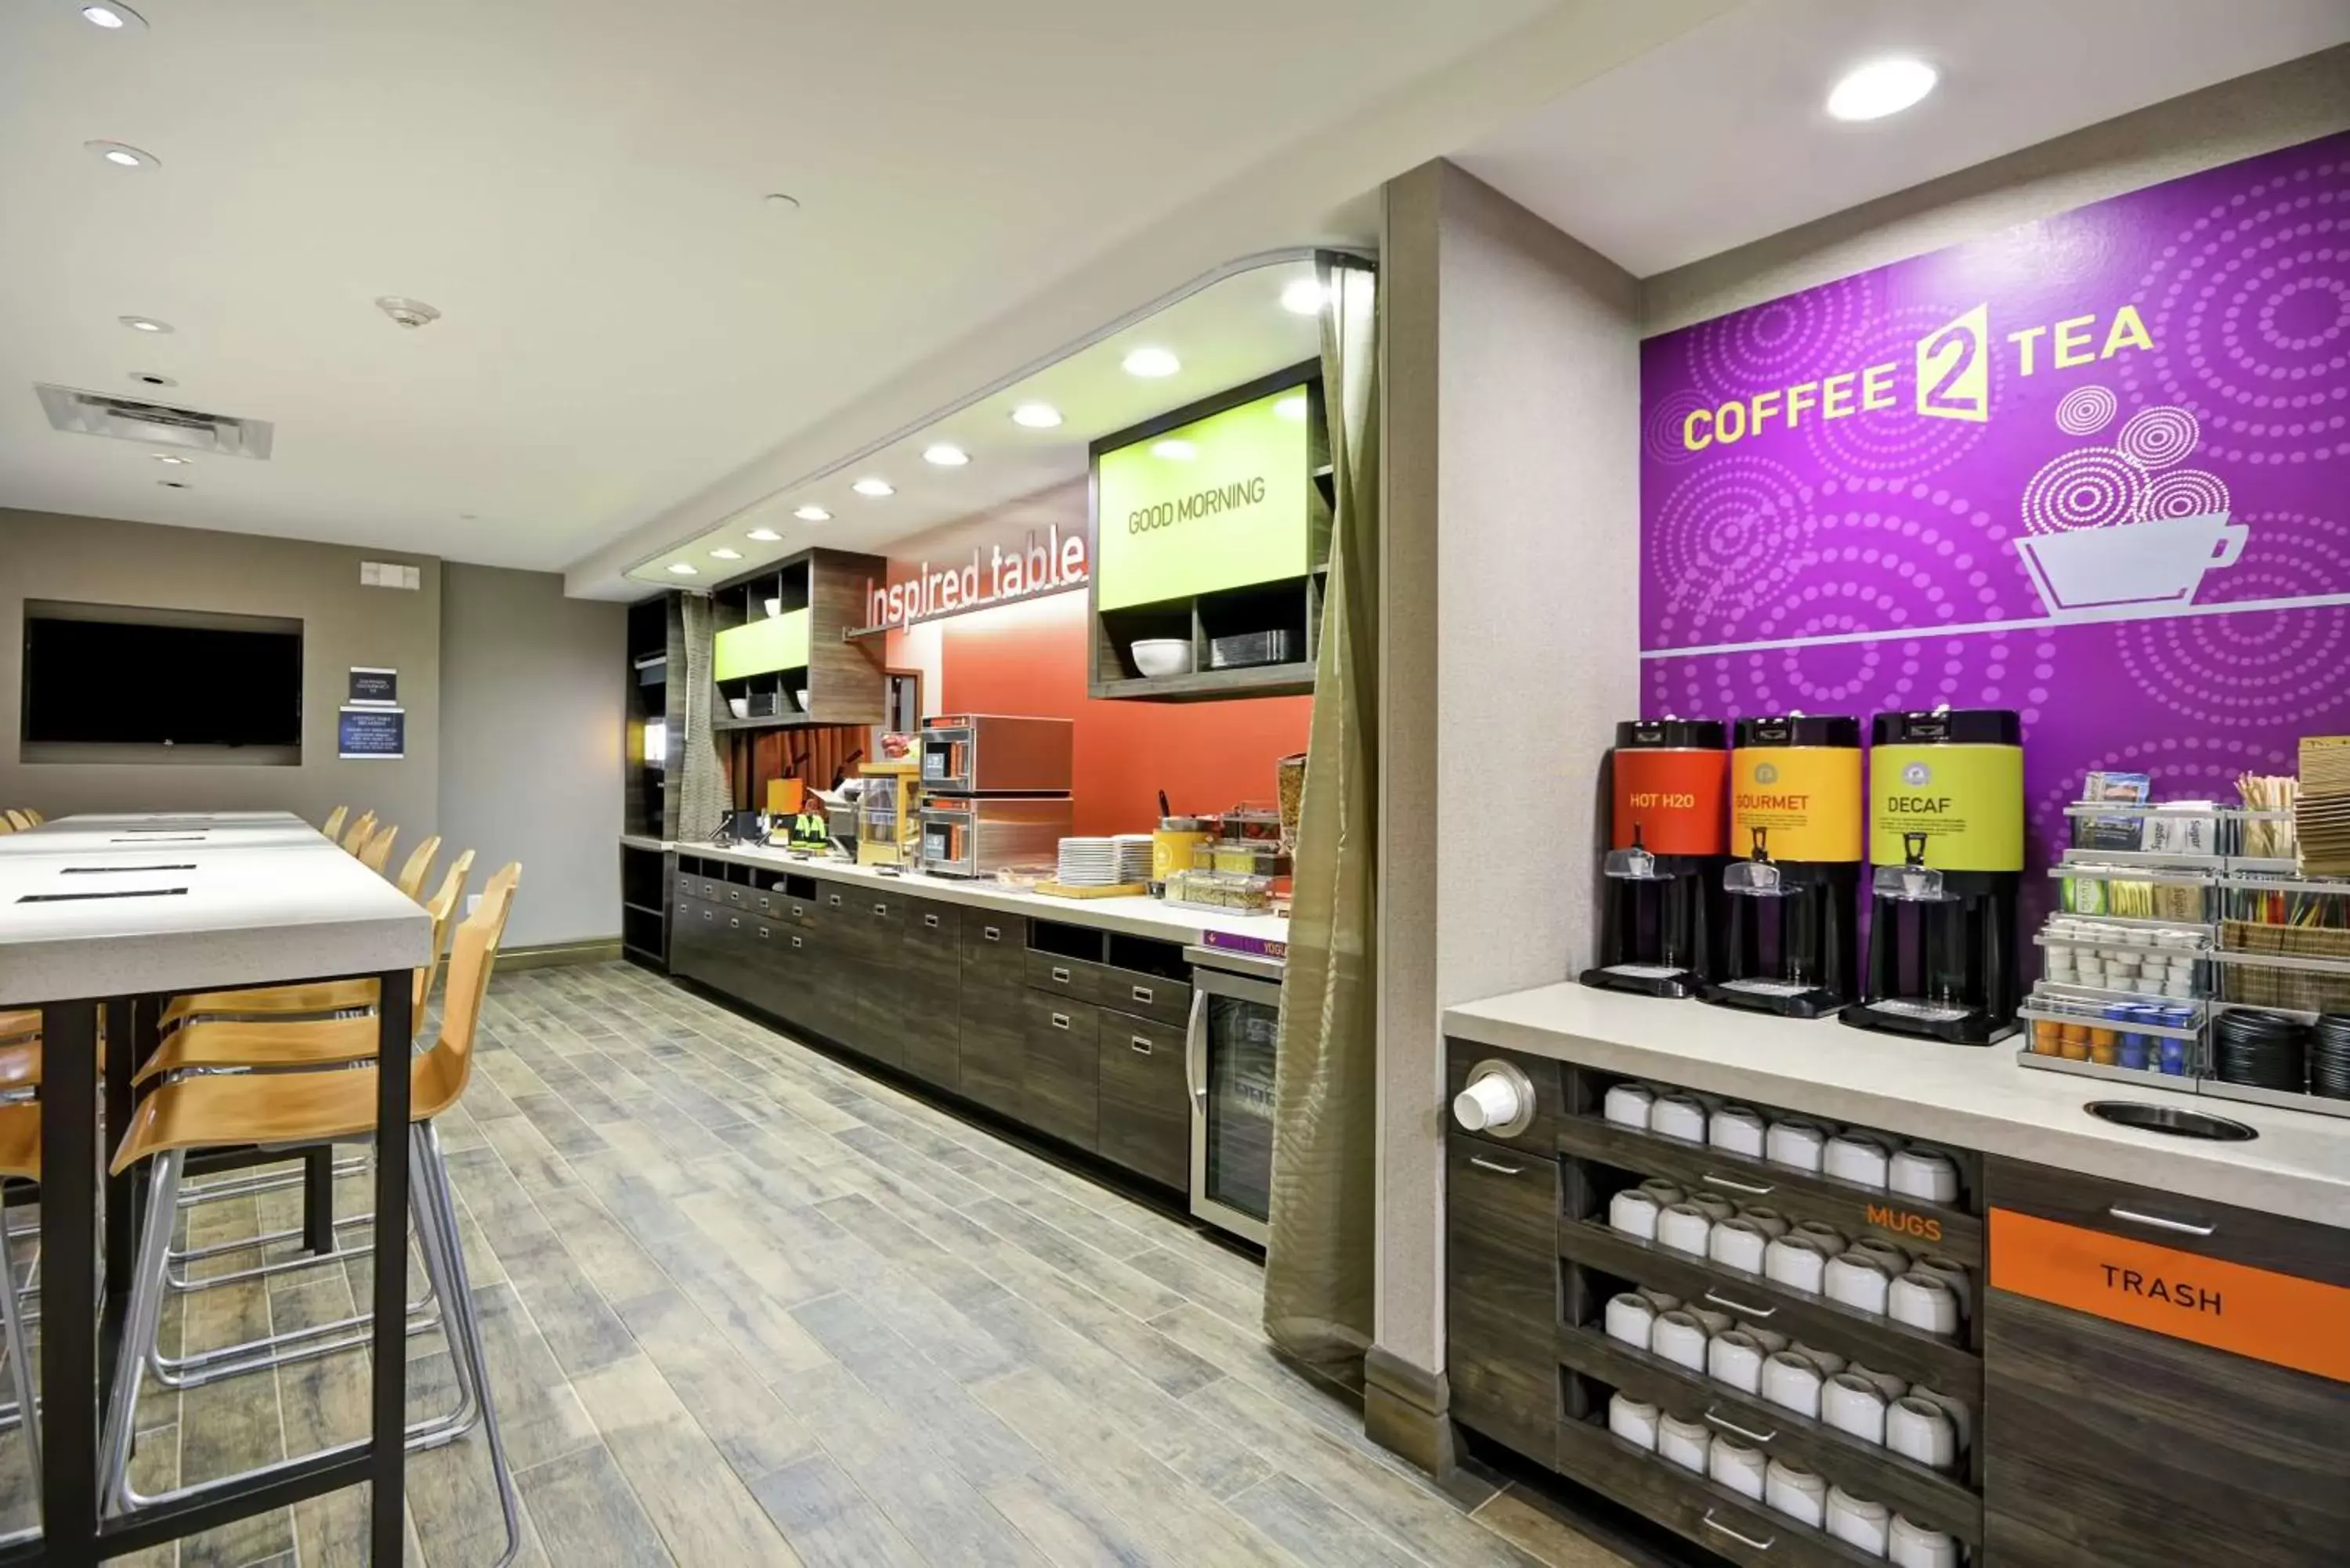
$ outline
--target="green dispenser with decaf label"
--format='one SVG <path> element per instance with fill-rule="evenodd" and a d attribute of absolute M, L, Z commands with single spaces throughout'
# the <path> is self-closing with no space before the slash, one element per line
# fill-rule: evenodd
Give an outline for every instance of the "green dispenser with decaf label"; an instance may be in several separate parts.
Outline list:
<path fill-rule="evenodd" d="M 2022 992 L 2017 946 L 2024 844 L 2024 808 L 2020 715 L 2011 711 L 1939 709 L 1929 712 L 1886 712 L 1874 718 L 1869 755 L 1869 855 L 1873 867 L 1868 961 L 1862 1001 L 1837 1015 L 1853 1027 L 1969 1044 L 1987 1044 L 2013 1031 Z"/>

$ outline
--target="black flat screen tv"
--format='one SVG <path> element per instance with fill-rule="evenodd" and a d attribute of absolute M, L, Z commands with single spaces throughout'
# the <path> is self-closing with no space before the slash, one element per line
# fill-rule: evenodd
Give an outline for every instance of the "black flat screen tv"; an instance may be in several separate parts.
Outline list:
<path fill-rule="evenodd" d="M 301 740 L 303 656 L 300 623 L 234 617 L 198 617 L 26 603 L 23 670 L 22 740 L 28 743 L 94 745 L 119 744 L 297 748 Z"/>

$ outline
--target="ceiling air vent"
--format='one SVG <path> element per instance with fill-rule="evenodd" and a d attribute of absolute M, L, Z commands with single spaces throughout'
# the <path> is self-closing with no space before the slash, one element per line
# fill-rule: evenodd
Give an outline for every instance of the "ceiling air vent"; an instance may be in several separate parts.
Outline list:
<path fill-rule="evenodd" d="M 58 431 L 114 438 L 143 444 L 219 455 L 266 460 L 271 452 L 274 427 L 270 421 L 228 416 L 108 394 L 43 384 L 36 389 L 52 426 Z"/>

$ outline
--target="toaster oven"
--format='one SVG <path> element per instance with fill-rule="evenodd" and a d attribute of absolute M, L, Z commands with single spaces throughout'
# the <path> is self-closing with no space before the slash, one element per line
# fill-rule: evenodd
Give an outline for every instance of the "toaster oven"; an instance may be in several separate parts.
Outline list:
<path fill-rule="evenodd" d="M 1073 722 L 1065 719 L 962 714 L 936 716 L 924 721 L 920 738 L 920 780 L 925 792 L 951 794 L 1066 794 L 1073 786 Z"/>
<path fill-rule="evenodd" d="M 926 796 L 920 812 L 921 869 L 933 875 L 973 878 L 990 876 L 1003 867 L 1055 863 L 1060 840 L 1072 831 L 1072 801 L 1066 795 L 1011 795 L 934 796 Z"/>

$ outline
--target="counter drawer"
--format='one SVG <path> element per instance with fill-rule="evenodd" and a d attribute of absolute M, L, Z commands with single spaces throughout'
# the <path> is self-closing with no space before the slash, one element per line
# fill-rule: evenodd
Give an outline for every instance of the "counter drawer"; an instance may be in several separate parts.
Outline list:
<path fill-rule="evenodd" d="M 1176 1025 L 1104 1010 L 1099 1016 L 1099 1103 L 1097 1151 L 1104 1158 L 1171 1188 L 1189 1189 L 1191 1129 L 1191 1101 L 1186 1064 L 1187 1032 Z"/>
<path fill-rule="evenodd" d="M 1466 1042 L 1452 1041 L 1448 1044 L 1446 1102 L 1440 1113 L 1447 1130 L 1457 1136 L 1469 1136 L 1546 1156 L 1555 1152 L 1557 1123 L 1567 1109 L 1565 1102 L 1565 1078 L 1561 1064 L 1544 1058 L 1522 1054 Z M 1461 1092 L 1475 1066 L 1491 1059 L 1506 1063 L 1523 1074 L 1534 1091 L 1535 1110 L 1528 1127 L 1505 1138 L 1489 1133 L 1467 1135 L 1451 1120 L 1451 1101 Z"/>
<path fill-rule="evenodd" d="M 1092 1006 L 1032 990 L 1024 996 L 1024 1022 L 1020 1116 L 1039 1131 L 1090 1151 L 1097 1144 L 1099 1095 L 1099 1011 Z"/>
<path fill-rule="evenodd" d="M 973 979 L 967 955 L 958 1009 L 958 1089 L 964 1096 L 1002 1115 L 1016 1117 L 1020 1114 L 1025 1045 L 1025 1003 L 1029 993 L 1015 981 L 1008 986 Z"/>
<path fill-rule="evenodd" d="M 1188 1026 L 1193 987 L 1186 981 L 1171 979 L 1159 974 L 1112 966 L 1105 968 L 1097 978 L 1099 989 L 1097 998 L 1101 1005 L 1129 1014 L 1150 1018 L 1179 1026 Z"/>
<path fill-rule="evenodd" d="M 904 933 L 908 941 L 941 950 L 946 955 L 950 968 L 957 967 L 962 946 L 962 929 L 965 911 L 963 907 L 933 899 L 907 898 L 903 919 Z"/>
<path fill-rule="evenodd" d="M 1105 966 L 1099 963 L 1039 950 L 1027 952 L 1025 974 L 1029 987 L 1077 1002 L 1097 1002 L 1103 1000 Z"/>
<path fill-rule="evenodd" d="M 1604 1407 L 1595 1421 L 1562 1421 L 1555 1431 L 1558 1471 L 1671 1529 L 1729 1562 L 1752 1568 L 1777 1568 L 1790 1563 L 1806 1568 L 1882 1563 L 1838 1541 L 1619 1438 L 1606 1428 Z"/>
<path fill-rule="evenodd" d="M 1555 1160 L 1501 1148 L 1457 1133 L 1447 1144 L 1447 1363 L 1453 1415 L 1467 1425 L 1534 1458 L 1548 1460 L 1561 1404 L 1555 1341 L 1562 1320 L 1556 1251 L 1561 1174 Z"/>
<path fill-rule="evenodd" d="M 1024 918 L 1003 915 L 975 908 L 965 910 L 962 929 L 963 972 L 967 981 L 1016 987 L 1024 983 L 1026 957 L 1027 923 Z"/>
<path fill-rule="evenodd" d="M 956 945 L 920 925 L 920 912 L 910 910 L 894 974 L 885 969 L 874 976 L 872 982 L 895 998 L 894 1023 L 903 1043 L 902 1064 L 907 1071 L 949 1091 L 959 1088 L 960 959 Z"/>
<path fill-rule="evenodd" d="M 1992 1206 L 2180 1251 L 2350 1289 L 2350 1231 L 2160 1192 L 2104 1179 L 2002 1158 L 1986 1160 L 1987 1193 Z"/>

